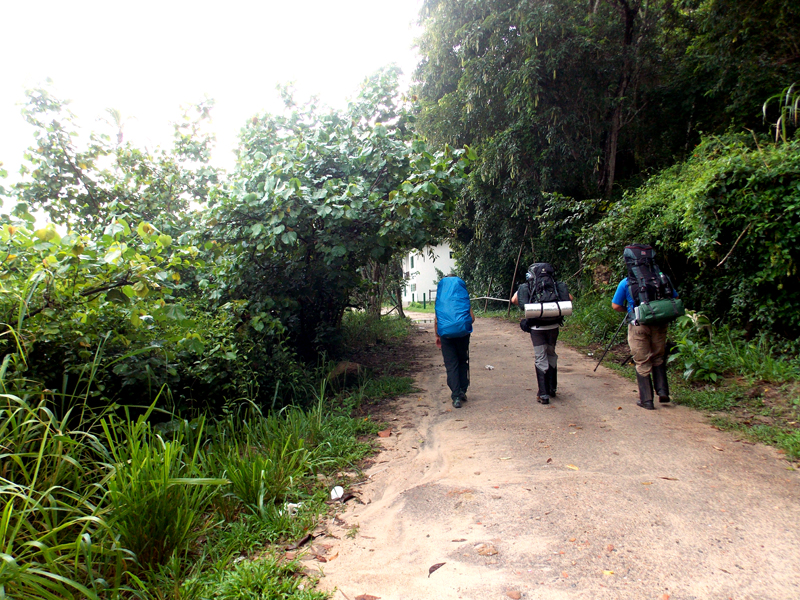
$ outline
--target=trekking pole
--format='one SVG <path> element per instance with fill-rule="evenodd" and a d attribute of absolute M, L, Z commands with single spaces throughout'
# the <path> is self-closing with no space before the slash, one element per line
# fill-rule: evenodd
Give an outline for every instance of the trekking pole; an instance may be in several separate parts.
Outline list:
<path fill-rule="evenodd" d="M 613 344 L 615 339 L 626 320 L 628 316 L 626 312 L 618 328 L 615 332 L 610 341 L 603 354 L 599 360 L 593 371 L 595 372 L 601 363 L 607 353 Z"/>

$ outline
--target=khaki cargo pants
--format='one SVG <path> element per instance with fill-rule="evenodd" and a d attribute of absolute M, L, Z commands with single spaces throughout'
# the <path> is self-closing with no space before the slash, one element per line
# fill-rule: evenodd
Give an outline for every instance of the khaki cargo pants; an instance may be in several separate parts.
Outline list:
<path fill-rule="evenodd" d="M 651 372 L 653 367 L 658 366 L 664 363 L 666 346 L 667 331 L 668 325 L 635 325 L 631 323 L 628 326 L 628 341 L 637 372 L 643 376 L 648 376 Z"/>

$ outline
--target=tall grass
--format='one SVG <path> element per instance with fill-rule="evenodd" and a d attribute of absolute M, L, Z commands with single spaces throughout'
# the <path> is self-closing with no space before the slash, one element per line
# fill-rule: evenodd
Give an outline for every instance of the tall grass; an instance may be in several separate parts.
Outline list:
<path fill-rule="evenodd" d="M 194 446 L 185 446 L 180 428 L 172 440 L 166 440 L 152 431 L 149 411 L 133 422 L 129 419 L 119 422 L 105 418 L 102 423 L 106 443 L 113 458 L 112 472 L 107 481 L 109 502 L 114 507 L 109 516 L 109 525 L 119 535 L 122 545 L 133 552 L 141 569 L 164 563 L 174 552 L 184 550 L 210 526 L 204 518 L 218 487 L 229 482 L 225 479 L 205 476 L 202 453 L 200 449 L 201 433 L 197 435 Z"/>
<path fill-rule="evenodd" d="M 41 383 L 24 379 L 25 355 L 20 345 L 18 353 L 4 356 L 0 372 L 0 597 L 35 599 L 190 598 L 224 597 L 239 590 L 246 595 L 259 589 L 284 593 L 283 598 L 324 598 L 301 587 L 295 568 L 244 566 L 231 570 L 233 558 L 275 542 L 298 538 L 313 527 L 329 490 L 321 488 L 315 475 L 348 467 L 371 451 L 370 444 L 358 441 L 359 434 L 375 431 L 376 424 L 332 410 L 323 368 L 318 371 L 318 387 L 305 390 L 311 408 L 290 407 L 268 414 L 248 401 L 221 418 L 178 419 L 156 425 L 152 406 L 136 419 L 112 405 L 97 415 L 86 408 L 86 399 L 97 393 L 96 369 L 101 353 L 78 379 L 60 391 L 45 390 Z M 273 575 L 271 586 L 262 587 L 266 570 Z M 388 324 L 407 331 L 404 320 Z M 286 501 L 300 505 L 289 510 Z"/>
<path fill-rule="evenodd" d="M 118 545 L 106 519 L 110 508 L 105 502 L 104 483 L 111 474 L 101 440 L 90 432 L 69 429 L 65 424 L 69 419 L 69 413 L 59 420 L 49 408 L 44 398 L 32 406 L 15 395 L 1 394 L 0 399 L 0 543 L 0 596 L 15 598 L 98 598 L 101 592 L 120 588 L 129 554 Z"/>

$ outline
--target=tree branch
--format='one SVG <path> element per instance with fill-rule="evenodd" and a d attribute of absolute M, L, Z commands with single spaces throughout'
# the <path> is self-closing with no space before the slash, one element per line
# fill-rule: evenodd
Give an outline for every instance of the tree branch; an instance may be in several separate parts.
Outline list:
<path fill-rule="evenodd" d="M 719 268 L 730 256 L 735 248 L 746 233 L 751 227 L 753 223 L 750 223 L 740 234 L 732 247 L 725 257 L 717 265 Z"/>

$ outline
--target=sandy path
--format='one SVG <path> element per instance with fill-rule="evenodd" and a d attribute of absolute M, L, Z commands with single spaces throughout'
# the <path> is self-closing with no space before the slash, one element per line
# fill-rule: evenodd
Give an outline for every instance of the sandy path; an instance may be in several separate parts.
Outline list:
<path fill-rule="evenodd" d="M 647 412 L 635 406 L 635 384 L 602 367 L 594 374 L 592 359 L 559 345 L 559 395 L 547 408 L 535 402 L 532 351 L 529 339 L 512 324 L 483 318 L 477 322 L 471 344 L 471 385 L 464 409 L 451 408 L 440 352 L 434 346 L 430 324 L 421 324 L 417 339 L 420 361 L 426 365 L 416 380 L 424 392 L 398 401 L 392 436 L 381 440 L 385 449 L 366 473 L 371 480 L 355 489 L 363 504 L 351 500 L 337 520 L 328 524 L 329 535 L 313 543 L 331 546 L 325 564 L 310 559 L 307 566 L 322 569 L 321 588 L 336 589 L 333 598 L 353 600 L 364 593 L 386 600 L 525 598 L 550 599 L 800 599 L 800 478 L 772 448 L 740 442 L 735 435 L 712 428 L 701 413 L 674 405 Z M 430 565 L 446 563 L 430 575 Z"/>

